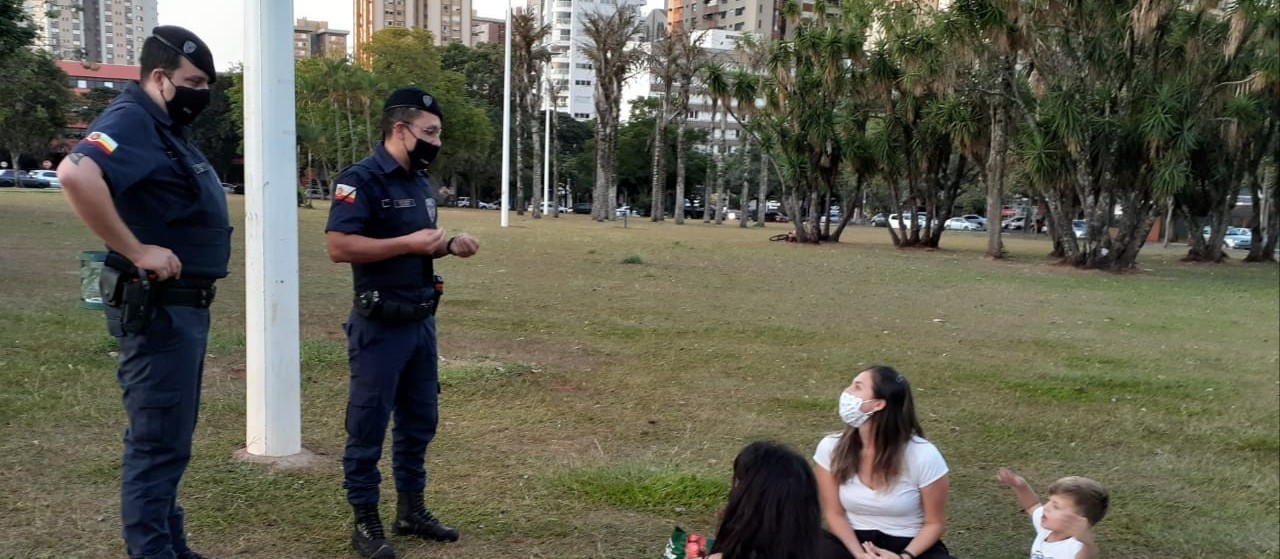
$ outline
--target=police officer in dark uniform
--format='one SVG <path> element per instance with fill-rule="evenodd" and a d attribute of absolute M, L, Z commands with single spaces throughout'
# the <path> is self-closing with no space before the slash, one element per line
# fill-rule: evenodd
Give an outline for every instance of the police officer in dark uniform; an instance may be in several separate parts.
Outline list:
<path fill-rule="evenodd" d="M 437 199 L 424 172 L 440 150 L 443 113 L 436 99 L 418 88 L 397 89 L 386 101 L 381 122 L 383 140 L 369 157 L 346 169 L 338 176 L 325 235 L 330 259 L 352 264 L 355 292 L 354 307 L 345 326 L 351 371 L 346 418 L 347 442 L 343 460 L 345 490 L 356 515 L 352 546 L 364 558 L 393 559 L 396 553 L 386 540 L 378 511 L 380 475 L 378 465 L 389 420 L 394 414 L 392 470 L 399 499 L 393 533 L 440 541 L 457 541 L 459 532 L 439 522 L 426 508 L 423 498 L 426 481 L 425 452 L 437 428 L 438 362 L 435 315 L 443 290 L 443 281 L 435 275 L 434 260 L 450 255 L 468 257 L 477 253 L 478 242 L 466 234 L 448 238 L 437 226 Z"/>
<path fill-rule="evenodd" d="M 188 548 L 184 530 L 184 512 L 176 498 L 177 487 L 189 461 L 197 413 L 215 280 L 227 276 L 231 233 L 225 197 L 213 168 L 189 139 L 186 127 L 208 104 L 216 73 L 210 50 L 195 34 L 177 26 L 156 27 L 142 45 L 140 84 L 131 83 L 88 129 L 89 133 L 58 166 L 58 176 L 73 210 L 110 249 L 101 280 L 108 331 L 119 340 L 120 351 L 118 377 L 127 418 L 121 474 L 121 514 L 127 554 L 134 559 L 197 559 L 203 557 Z"/>

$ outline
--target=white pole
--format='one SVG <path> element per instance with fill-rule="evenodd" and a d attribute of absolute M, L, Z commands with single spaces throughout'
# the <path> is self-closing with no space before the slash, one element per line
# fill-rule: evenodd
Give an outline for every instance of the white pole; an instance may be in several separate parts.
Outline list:
<path fill-rule="evenodd" d="M 544 101 L 543 105 L 545 117 L 544 130 L 544 140 L 543 145 L 544 151 L 543 174 L 543 194 L 542 198 L 544 203 L 543 214 L 548 213 L 545 208 L 554 206 L 548 202 L 550 202 L 549 196 L 550 178 L 551 144 L 551 112 L 544 96 Z M 547 87 L 547 97 L 551 94 L 550 89 Z"/>
<path fill-rule="evenodd" d="M 246 184 L 245 244 L 247 377 L 246 384 L 246 444 L 249 455 L 280 457 L 301 453 L 301 437 L 298 287 L 298 257 L 295 142 L 294 65 L 291 40 L 293 23 L 292 3 L 273 0 L 245 0 L 245 44 L 244 89 Z"/>
<path fill-rule="evenodd" d="M 512 8 L 508 0 L 505 33 L 504 80 L 503 136 L 501 184 L 502 189 L 500 215 L 500 227 L 509 227 L 509 215 L 510 197 L 509 188 L 510 182 L 511 140 L 510 136 L 511 126 L 512 66 L 511 62 L 512 54 L 511 38 L 512 32 Z"/>

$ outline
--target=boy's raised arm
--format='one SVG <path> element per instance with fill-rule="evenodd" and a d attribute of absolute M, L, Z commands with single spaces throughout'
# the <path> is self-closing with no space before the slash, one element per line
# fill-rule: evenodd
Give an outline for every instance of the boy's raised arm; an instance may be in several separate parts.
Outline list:
<path fill-rule="evenodd" d="M 1040 504 L 1038 498 L 1024 478 L 1013 471 L 1006 468 L 1000 468 L 998 472 L 998 479 L 1004 485 L 1013 489 L 1018 499 L 1019 505 L 1028 515 L 1033 514 L 1035 510 Z"/>

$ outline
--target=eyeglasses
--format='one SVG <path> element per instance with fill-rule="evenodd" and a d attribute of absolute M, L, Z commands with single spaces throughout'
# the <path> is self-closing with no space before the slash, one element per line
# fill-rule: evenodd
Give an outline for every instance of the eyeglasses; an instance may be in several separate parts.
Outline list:
<path fill-rule="evenodd" d="M 407 122 L 400 122 L 407 127 L 414 130 L 419 130 L 428 138 L 440 139 L 443 130 L 440 126 L 419 127 Z"/>

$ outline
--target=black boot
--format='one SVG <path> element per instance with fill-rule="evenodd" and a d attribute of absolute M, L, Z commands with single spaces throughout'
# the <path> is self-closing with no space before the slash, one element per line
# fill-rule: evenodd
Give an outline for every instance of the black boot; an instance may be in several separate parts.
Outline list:
<path fill-rule="evenodd" d="M 378 512 L 377 504 L 370 504 L 366 505 L 353 505 L 355 513 L 355 525 L 352 536 L 352 546 L 363 559 L 395 559 L 395 552 L 386 540 L 383 527 Z"/>
<path fill-rule="evenodd" d="M 444 525 L 429 512 L 425 507 L 422 493 L 398 493 L 397 519 L 393 527 L 393 533 L 397 535 L 415 535 L 427 539 L 444 542 L 458 541 L 459 533 L 454 529 Z"/>

